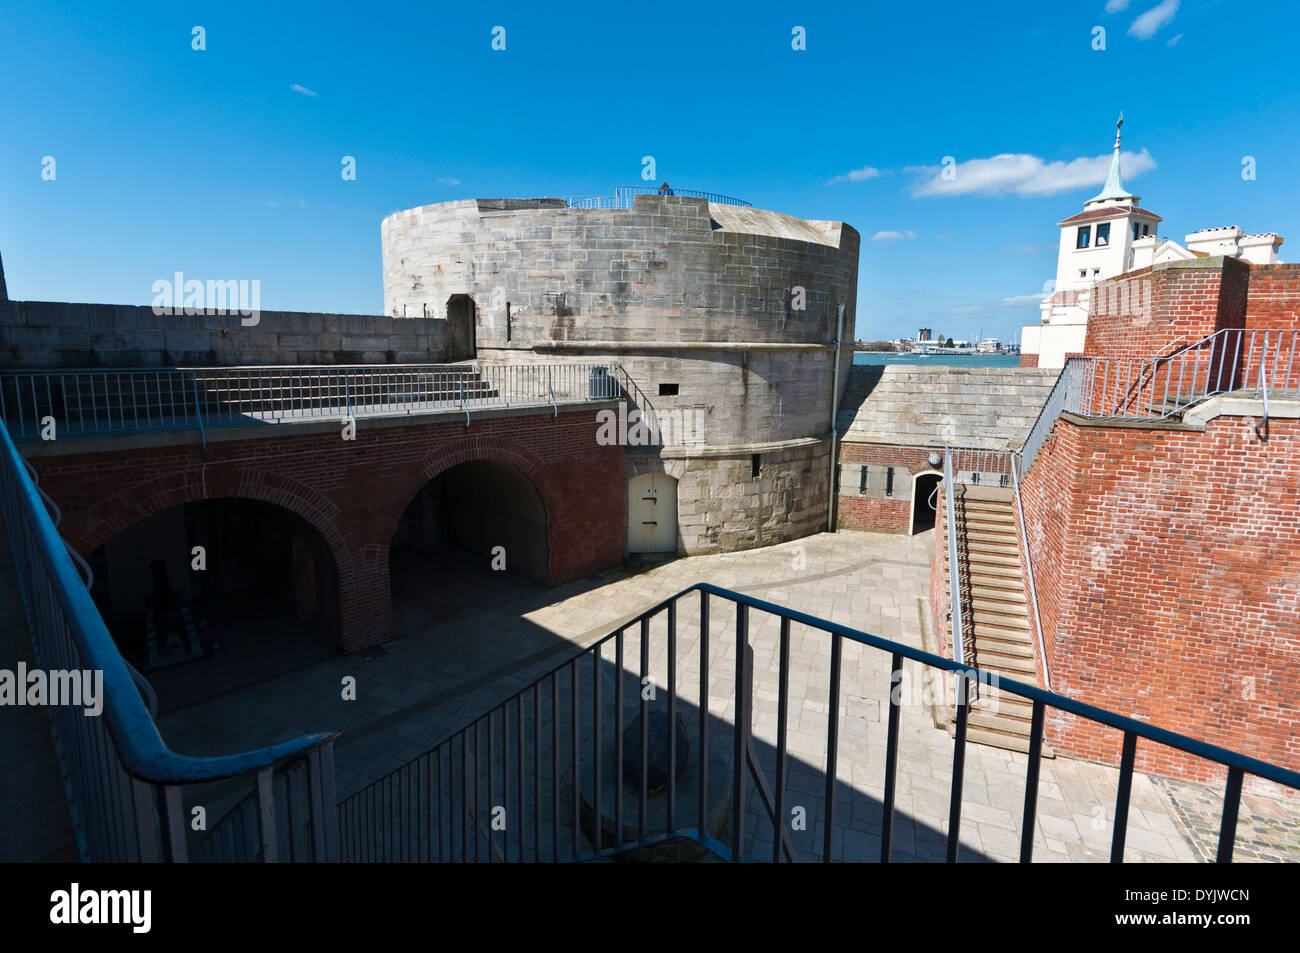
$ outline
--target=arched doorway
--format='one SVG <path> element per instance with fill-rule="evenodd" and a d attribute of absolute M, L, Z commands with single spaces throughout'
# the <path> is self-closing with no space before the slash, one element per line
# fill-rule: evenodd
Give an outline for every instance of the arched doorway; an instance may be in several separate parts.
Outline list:
<path fill-rule="evenodd" d="M 453 294 L 447 300 L 446 309 L 448 325 L 447 344 L 447 359 L 451 361 L 468 360 L 476 357 L 475 303 L 469 294 Z"/>
<path fill-rule="evenodd" d="M 911 535 L 933 529 L 935 525 L 937 502 L 936 492 L 940 491 L 943 473 L 936 471 L 926 471 L 913 475 L 911 517 L 909 535 Z"/>
<path fill-rule="evenodd" d="M 157 693 L 162 714 L 334 657 L 339 647 L 339 601 L 337 568 L 327 542 L 306 520 L 285 508 L 257 500 L 223 497 L 175 505 L 130 525 L 103 543 L 89 558 L 95 577 L 92 594 L 123 656 L 148 677 Z"/>
<path fill-rule="evenodd" d="M 663 473 L 645 473 L 632 478 L 628 485 L 628 550 L 629 554 L 650 553 L 677 553 L 677 480 Z"/>
<path fill-rule="evenodd" d="M 430 622 L 445 622 L 490 606 L 509 593 L 524 595 L 550 583 L 549 515 L 540 493 L 525 473 L 510 464 L 476 459 L 451 467 L 431 479 L 405 508 L 390 543 L 389 566 L 396 634 Z"/>

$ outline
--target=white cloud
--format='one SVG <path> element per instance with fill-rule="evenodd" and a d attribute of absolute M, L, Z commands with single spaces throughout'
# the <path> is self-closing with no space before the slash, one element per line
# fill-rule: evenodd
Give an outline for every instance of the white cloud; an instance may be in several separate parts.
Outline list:
<path fill-rule="evenodd" d="M 952 178 L 944 178 L 940 166 L 913 167 L 904 171 L 921 174 L 910 189 L 915 197 L 939 197 L 965 195 L 982 195 L 997 196 L 1013 194 L 1025 197 L 1042 197 L 1102 184 L 1106 179 L 1111 160 L 1110 154 L 1089 158 L 1049 162 L 1030 154 L 1001 154 L 990 158 L 969 160 L 952 167 Z M 1140 153 L 1122 153 L 1123 171 L 1126 178 L 1133 178 L 1156 167 L 1155 161 L 1144 148 Z"/>
<path fill-rule="evenodd" d="M 316 92 L 299 84 L 295 83 L 288 87 L 293 91 L 308 97 L 313 97 L 318 96 Z"/>
<path fill-rule="evenodd" d="M 916 239 L 915 231 L 909 230 L 902 232 L 895 230 L 881 230 L 874 234 L 870 240 L 874 243 L 888 245 L 900 240 L 906 240 Z"/>
<path fill-rule="evenodd" d="M 1157 6 L 1153 7 L 1137 17 L 1131 24 L 1127 32 L 1141 40 L 1149 39 L 1164 26 L 1173 20 L 1179 8 L 1180 0 L 1163 0 Z"/>
<path fill-rule="evenodd" d="M 1129 6 L 1130 0 L 1108 0 L 1104 11 L 1108 14 L 1124 11 Z"/>
<path fill-rule="evenodd" d="M 1050 296 L 1051 292 L 1040 292 L 1036 293 L 1026 294 L 1004 298 L 997 302 L 1000 306 L 1019 306 L 1032 303 L 1037 305 Z"/>
<path fill-rule="evenodd" d="M 977 313 L 985 310 L 985 307 L 981 305 L 968 305 L 964 306 L 951 306 L 946 313 L 954 315 Z"/>
<path fill-rule="evenodd" d="M 460 186 L 461 184 L 460 180 L 452 177 L 446 177 L 444 178 L 437 178 L 436 183 L 449 186 Z"/>
<path fill-rule="evenodd" d="M 826 184 L 830 185 L 846 182 L 857 182 L 869 180 L 879 177 L 881 173 L 879 169 L 869 166 L 865 166 L 858 169 L 852 170 L 845 174 L 836 176 L 830 179 Z"/>
<path fill-rule="evenodd" d="M 1182 38 L 1184 34 L 1180 33 L 1171 38 L 1167 41 L 1166 45 L 1170 47 L 1176 46 Z"/>

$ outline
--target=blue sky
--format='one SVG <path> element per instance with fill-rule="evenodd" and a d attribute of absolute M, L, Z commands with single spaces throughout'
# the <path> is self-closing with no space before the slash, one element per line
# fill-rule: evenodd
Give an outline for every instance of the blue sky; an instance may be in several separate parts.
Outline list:
<path fill-rule="evenodd" d="M 148 304 L 153 282 L 181 271 L 191 278 L 260 278 L 262 308 L 373 313 L 383 309 L 379 222 L 393 210 L 457 198 L 608 193 L 615 185 L 640 183 L 642 156 L 655 156 L 657 177 L 679 187 L 720 192 L 805 218 L 845 220 L 863 234 L 856 335 L 867 339 L 911 333 L 919 325 L 962 338 L 981 332 L 1011 340 L 1022 323 L 1037 319 L 1036 294 L 1055 273 L 1056 225 L 1099 189 L 1118 111 L 1125 110 L 1125 151 L 1140 155 L 1126 179 L 1176 241 L 1194 229 L 1227 224 L 1287 235 L 1283 260 L 1300 260 L 1300 137 L 1294 42 L 1300 5 L 1282 0 L 1104 0 L 1037 2 L 646 4 L 167 3 L 114 4 L 7 1 L 0 9 L 0 250 L 13 298 Z M 958 162 L 958 188 L 934 188 L 932 173 L 946 155 Z M 344 155 L 357 157 L 356 181 L 339 176 Z M 506 27 L 506 51 L 491 50 L 494 26 Z M 206 28 L 206 51 L 190 48 L 195 25 Z M 790 48 L 795 26 L 806 28 L 806 51 Z M 41 179 L 44 156 L 55 157 L 55 180 Z M 1255 158 L 1256 179 L 1241 178 L 1244 156 Z M 1105 50 L 1094 50 L 1094 27 L 1105 28 Z"/>

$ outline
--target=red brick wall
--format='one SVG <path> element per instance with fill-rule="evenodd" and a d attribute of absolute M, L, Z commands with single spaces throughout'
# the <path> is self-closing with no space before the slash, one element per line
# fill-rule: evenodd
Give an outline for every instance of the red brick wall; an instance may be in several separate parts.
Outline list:
<path fill-rule="evenodd" d="M 1174 342 L 1191 343 L 1222 329 L 1244 327 L 1250 267 L 1235 259 L 1209 259 L 1147 268 L 1099 283 L 1093 290 L 1084 355 L 1102 357 L 1149 358 L 1166 353 Z"/>
<path fill-rule="evenodd" d="M 1036 353 L 1024 353 L 1022 350 L 1020 357 L 1019 366 L 1023 368 L 1036 368 L 1038 365 L 1039 355 Z"/>
<path fill-rule="evenodd" d="M 885 498 L 859 494 L 857 481 L 845 475 L 837 500 L 837 528 L 843 529 L 907 534 L 910 528 L 912 507 L 911 491 L 913 474 L 935 470 L 926 459 L 932 448 L 907 447 L 894 445 L 842 442 L 839 446 L 838 462 L 842 464 L 865 464 L 871 467 L 895 467 L 894 497 Z"/>
<path fill-rule="evenodd" d="M 1251 418 L 1218 417 L 1203 432 L 1075 425 L 1063 418 L 1024 481 L 1023 493 L 1053 688 L 1061 694 L 1294 769 L 1300 766 L 1300 439 L 1300 421 L 1273 419 L 1267 442 L 1256 439 Z M 1049 742 L 1067 753 L 1110 762 L 1119 760 L 1119 733 L 1058 713 L 1048 719 Z M 1166 748 L 1138 743 L 1138 768 L 1157 773 L 1219 781 L 1224 771 Z"/>
<path fill-rule="evenodd" d="M 340 585 L 340 626 L 344 649 L 352 650 L 391 638 L 391 612 L 388 573 L 389 544 L 402 512 L 421 487 L 441 471 L 467 460 L 482 459 L 512 464 L 529 476 L 544 501 L 549 519 L 550 581 L 555 585 L 617 564 L 623 556 L 624 481 L 622 447 L 597 445 L 595 410 L 586 409 L 567 413 L 485 418 L 466 426 L 460 421 L 378 427 L 359 420 L 354 441 L 342 441 L 339 431 L 296 435 L 288 425 L 272 436 L 209 443 L 205 453 L 198 444 L 31 457 L 43 487 L 63 510 L 62 533 L 85 556 L 125 527 L 163 509 L 198 499 L 234 496 L 271 502 L 299 514 L 318 530 L 334 554 Z"/>
<path fill-rule="evenodd" d="M 1280 264 L 1251 267 L 1245 322 L 1246 328 L 1252 330 L 1271 330 L 1275 329 L 1300 330 L 1300 264 Z"/>

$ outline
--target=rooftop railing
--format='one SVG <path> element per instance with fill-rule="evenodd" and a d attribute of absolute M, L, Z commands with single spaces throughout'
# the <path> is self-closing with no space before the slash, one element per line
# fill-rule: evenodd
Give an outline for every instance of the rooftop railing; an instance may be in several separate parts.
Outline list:
<path fill-rule="evenodd" d="M 120 369 L 0 372 L 0 413 L 16 439 L 34 439 L 53 426 L 56 438 L 116 435 L 149 431 L 264 425 L 306 420 L 410 415 L 446 411 L 463 412 L 468 420 L 473 412 L 488 409 L 559 405 L 620 397 L 617 365 L 581 364 L 500 365 L 492 364 L 396 365 L 292 366 L 167 369 Z"/>
<path fill-rule="evenodd" d="M 583 209 L 630 209 L 634 207 L 636 195 L 660 195 L 702 198 L 711 203 L 747 207 L 752 207 L 751 203 L 734 197 L 708 192 L 685 189 L 670 188 L 667 192 L 661 192 L 659 186 L 622 186 L 616 188 L 613 195 L 572 196 L 565 199 L 567 207 Z"/>

